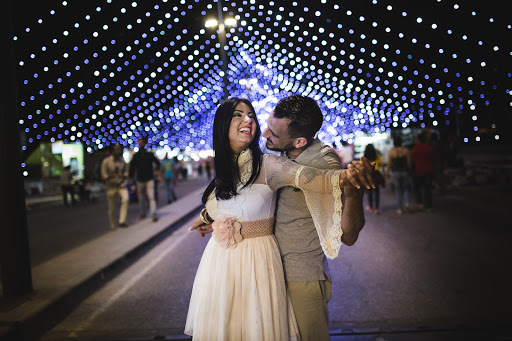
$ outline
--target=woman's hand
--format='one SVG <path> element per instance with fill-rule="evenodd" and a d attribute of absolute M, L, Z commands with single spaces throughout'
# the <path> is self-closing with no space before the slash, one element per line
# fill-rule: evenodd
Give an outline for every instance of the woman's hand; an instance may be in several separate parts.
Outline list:
<path fill-rule="evenodd" d="M 204 236 L 208 233 L 210 233 L 214 230 L 213 229 L 211 224 L 206 224 L 202 221 L 201 217 L 198 217 L 193 223 L 193 224 L 189 229 L 190 231 L 197 230 L 201 237 L 206 237 Z"/>

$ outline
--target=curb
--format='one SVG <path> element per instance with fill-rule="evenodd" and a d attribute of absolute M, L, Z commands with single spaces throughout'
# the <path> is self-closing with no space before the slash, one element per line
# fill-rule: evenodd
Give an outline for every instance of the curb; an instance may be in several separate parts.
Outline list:
<path fill-rule="evenodd" d="M 126 269 L 170 235 L 186 221 L 197 215 L 204 205 L 200 204 L 193 208 L 188 212 L 157 233 L 125 253 L 107 265 L 97 271 L 92 275 L 63 294 L 59 298 L 22 321 L 0 322 L 0 340 L 5 341 L 37 340 L 47 331 L 57 324 L 77 307 L 82 301 L 101 288 L 120 273 Z"/>

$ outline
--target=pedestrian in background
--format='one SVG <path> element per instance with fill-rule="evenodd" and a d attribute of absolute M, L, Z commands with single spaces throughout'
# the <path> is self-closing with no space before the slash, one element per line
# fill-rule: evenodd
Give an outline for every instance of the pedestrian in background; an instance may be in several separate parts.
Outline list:
<path fill-rule="evenodd" d="M 405 201 L 405 209 L 409 211 L 410 205 L 410 181 L 411 159 L 409 149 L 402 146 L 402 138 L 399 136 L 394 136 L 394 146 L 388 153 L 387 171 L 392 180 L 395 189 L 395 193 L 397 204 L 397 213 L 401 215 L 404 211 L 404 199 Z"/>
<path fill-rule="evenodd" d="M 144 137 L 138 139 L 139 151 L 135 153 L 130 163 L 129 174 L 130 184 L 132 183 L 134 178 L 136 179 L 137 189 L 141 213 L 139 219 L 143 219 L 147 216 L 146 201 L 147 200 L 149 204 L 149 214 L 151 215 L 154 222 L 158 220 L 156 213 L 155 190 L 154 191 L 155 181 L 155 170 L 160 170 L 160 163 L 153 153 L 146 150 L 147 139 Z"/>
<path fill-rule="evenodd" d="M 208 156 L 204 162 L 204 165 L 205 171 L 207 175 L 208 180 L 211 180 L 212 174 L 212 169 L 213 167 L 212 163 L 213 163 L 212 157 Z"/>
<path fill-rule="evenodd" d="M 346 168 L 348 164 L 352 162 L 354 157 L 354 151 L 353 146 L 346 141 L 342 141 L 342 148 L 338 153 L 342 162 L 342 168 Z"/>
<path fill-rule="evenodd" d="M 185 181 L 188 179 L 188 171 L 189 163 L 184 156 L 180 162 L 181 170 L 182 180 Z"/>
<path fill-rule="evenodd" d="M 374 176 L 375 188 L 367 189 L 368 199 L 368 205 L 366 209 L 367 211 L 372 212 L 376 214 L 380 214 L 380 187 L 385 186 L 385 179 L 379 169 L 381 164 L 383 160 L 379 152 L 375 148 L 373 144 L 368 144 L 365 148 L 364 153 L 364 157 L 368 159 L 371 163 L 375 162 L 375 169 Z"/>
<path fill-rule="evenodd" d="M 417 142 L 411 151 L 411 156 L 414 166 L 414 184 L 418 209 L 430 212 L 432 208 L 432 195 L 433 153 L 433 149 L 430 145 L 426 144 L 426 137 L 424 133 L 419 133 L 416 138 Z"/>
<path fill-rule="evenodd" d="M 197 163 L 197 172 L 199 178 L 200 176 L 200 179 L 203 175 L 203 167 L 204 159 L 202 158 L 200 158 Z"/>
<path fill-rule="evenodd" d="M 167 196 L 167 203 L 171 203 L 177 200 L 177 197 L 175 191 L 175 177 L 177 176 L 176 171 L 176 163 L 174 159 L 169 158 L 168 154 L 166 154 L 166 157 L 162 160 L 161 164 L 161 168 L 163 172 L 163 178 L 166 186 Z"/>
<path fill-rule="evenodd" d="M 72 176 L 71 172 L 71 168 L 68 164 L 68 166 L 64 167 L 61 176 L 61 181 L 60 179 L 62 193 L 63 195 L 63 202 L 65 206 L 68 206 L 68 194 L 71 198 L 72 205 L 75 205 L 76 201 L 74 195 L 74 187 L 72 183 L 73 176 Z"/>
<path fill-rule="evenodd" d="M 126 182 L 128 175 L 127 167 L 122 155 L 123 150 L 121 146 L 116 144 L 111 147 L 111 155 L 104 159 L 101 165 L 101 171 L 102 179 L 106 181 L 107 185 L 108 212 L 111 228 L 113 231 L 116 227 L 116 219 L 115 214 L 118 198 L 121 198 L 121 203 L 119 215 L 119 227 L 124 228 L 128 226 L 126 220 L 129 197 L 128 190 L 126 186 Z"/>

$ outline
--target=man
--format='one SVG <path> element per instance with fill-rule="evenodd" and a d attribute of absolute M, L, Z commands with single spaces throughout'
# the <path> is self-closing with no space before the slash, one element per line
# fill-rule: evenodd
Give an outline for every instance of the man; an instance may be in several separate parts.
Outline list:
<path fill-rule="evenodd" d="M 331 287 L 327 261 L 323 251 L 310 213 L 307 207 L 303 193 L 295 187 L 285 187 L 279 191 L 274 232 L 280 248 L 288 288 L 299 327 L 302 340 L 329 340 L 327 303 L 331 295 Z M 300 164 L 325 169 L 341 169 L 341 162 L 337 153 L 314 137 L 323 124 L 323 114 L 314 99 L 302 96 L 291 96 L 281 100 L 271 114 L 267 122 L 267 128 L 261 135 L 267 139 L 266 145 L 268 149 L 282 152 L 284 156 Z M 341 225 L 343 232 L 341 241 L 348 245 L 353 245 L 357 239 L 359 232 L 364 225 L 363 198 L 364 190 L 354 187 L 351 181 L 344 180 L 344 205 Z M 348 164 L 347 174 L 357 178 L 357 182 L 367 187 L 373 185 L 370 174 L 371 166 L 367 160 L 363 163 Z M 197 229 L 201 235 L 212 231 L 210 225 L 198 226 L 203 223 L 199 217 L 190 229 Z"/>
<path fill-rule="evenodd" d="M 417 142 L 411 151 L 411 156 L 414 166 L 414 183 L 416 195 L 416 199 L 420 210 L 424 209 L 428 212 L 430 212 L 432 208 L 432 186 L 433 164 L 433 149 L 430 145 L 426 144 L 426 137 L 424 133 L 419 133 L 416 138 Z"/>
<path fill-rule="evenodd" d="M 71 197 L 72 205 L 75 205 L 76 202 L 74 194 L 74 188 L 72 182 L 73 177 L 71 173 L 71 168 L 68 164 L 68 166 L 64 167 L 61 176 L 61 181 L 60 179 L 62 193 L 63 195 L 63 202 L 65 206 L 68 206 L 68 195 Z"/>
<path fill-rule="evenodd" d="M 324 254 L 312 219 L 301 191 L 293 187 L 287 187 L 280 190 L 276 212 L 275 235 L 281 251 L 287 284 L 299 327 L 302 340 L 329 340 L 327 303 L 331 296 L 331 285 L 327 260 Z M 323 116 L 316 102 L 311 98 L 300 96 L 291 96 L 281 100 L 270 115 L 266 130 L 261 135 L 267 139 L 266 147 L 271 150 L 283 152 L 288 158 L 300 164 L 325 169 L 338 169 L 342 167 L 338 153 L 314 137 L 323 124 Z M 342 218 L 342 242 L 348 245 L 353 245 L 357 239 L 359 232 L 364 225 L 363 198 L 363 190 L 359 190 L 352 186 L 345 186 L 344 191 L 344 208 Z"/>
<path fill-rule="evenodd" d="M 205 171 L 207 175 L 208 180 L 211 180 L 213 165 L 212 166 L 213 160 L 211 156 L 208 156 L 205 161 L 204 163 Z"/>
<path fill-rule="evenodd" d="M 126 187 L 127 171 L 127 167 L 122 155 L 123 148 L 119 145 L 113 145 L 111 150 L 112 154 L 104 159 L 101 165 L 101 178 L 107 182 L 107 193 L 110 225 L 113 231 L 116 227 L 115 211 L 118 197 L 121 197 L 121 204 L 119 216 L 119 227 L 123 228 L 127 228 L 126 220 L 129 195 Z"/>
<path fill-rule="evenodd" d="M 167 153 L 163 161 L 162 159 L 161 166 L 163 173 L 163 178 L 166 184 L 167 196 L 167 203 L 171 203 L 177 200 L 177 197 L 175 191 L 175 184 L 176 180 L 175 177 L 177 177 L 176 170 L 176 163 L 174 159 L 169 158 Z"/>
<path fill-rule="evenodd" d="M 135 176 L 141 212 L 140 218 L 143 219 L 146 217 L 146 202 L 144 196 L 146 196 L 149 203 L 149 212 L 154 222 L 158 220 L 156 213 L 155 191 L 154 188 L 155 184 L 154 177 L 154 173 L 160 169 L 160 163 L 153 153 L 149 152 L 145 149 L 147 142 L 146 138 L 139 138 L 138 141 L 139 151 L 135 153 L 131 162 L 130 163 L 129 172 L 130 184 L 132 184 Z"/>

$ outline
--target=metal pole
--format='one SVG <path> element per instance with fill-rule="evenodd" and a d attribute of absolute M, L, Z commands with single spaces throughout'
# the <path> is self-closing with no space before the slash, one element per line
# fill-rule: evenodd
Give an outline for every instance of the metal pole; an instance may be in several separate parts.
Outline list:
<path fill-rule="evenodd" d="M 3 179 L 0 209 L 0 216 L 2 220 L 0 227 L 0 259 L 2 279 L 2 289 L 4 297 L 11 297 L 23 295 L 32 291 L 32 282 L 25 201 L 24 182 L 21 169 L 20 134 L 17 106 L 17 99 L 16 66 L 13 42 L 12 25 L 12 0 L 4 0 L 0 8 L 1 35 L 1 44 L 7 59 L 0 65 L 0 155 L 0 178 Z"/>
<path fill-rule="evenodd" d="M 222 65 L 222 71 L 224 72 L 223 79 L 223 91 L 224 93 L 223 100 L 226 100 L 228 97 L 228 80 L 227 76 L 228 66 L 228 60 L 226 50 L 226 37 L 225 26 L 223 16 L 222 0 L 218 0 L 218 20 L 219 30 L 218 37 L 220 45 L 220 54 Z"/>

